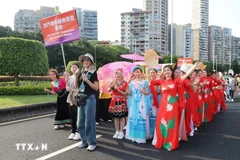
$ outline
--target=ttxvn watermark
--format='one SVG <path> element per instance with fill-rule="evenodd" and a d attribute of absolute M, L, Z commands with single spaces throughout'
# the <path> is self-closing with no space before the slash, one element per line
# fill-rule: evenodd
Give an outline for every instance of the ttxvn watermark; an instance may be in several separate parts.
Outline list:
<path fill-rule="evenodd" d="M 15 144 L 16 146 L 17 151 L 47 151 L 48 147 L 47 143 L 36 144 L 32 143 L 17 143 Z"/>

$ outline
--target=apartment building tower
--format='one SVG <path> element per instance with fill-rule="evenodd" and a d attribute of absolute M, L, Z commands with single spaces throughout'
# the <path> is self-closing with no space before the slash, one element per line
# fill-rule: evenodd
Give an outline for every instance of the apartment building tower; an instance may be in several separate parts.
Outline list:
<path fill-rule="evenodd" d="M 208 53 L 208 34 L 209 16 L 209 0 L 193 0 L 192 3 L 192 21 L 191 23 L 193 31 L 194 43 L 194 49 L 193 54 L 194 60 L 207 61 L 209 56 Z"/>
<path fill-rule="evenodd" d="M 233 60 L 237 59 L 239 64 L 240 62 L 240 37 L 238 37 L 232 36 L 232 60 Z"/>
<path fill-rule="evenodd" d="M 81 8 L 72 8 L 77 10 L 76 11 L 76 12 L 80 29 L 80 37 L 81 39 L 94 40 L 98 40 L 98 15 L 97 11 L 91 10 L 84 10 Z"/>
<path fill-rule="evenodd" d="M 58 7 L 55 8 L 51 7 L 40 6 L 40 10 L 30 10 L 26 9 L 20 10 L 15 14 L 14 21 L 14 31 L 21 32 L 32 32 L 37 31 L 41 29 L 40 26 L 40 19 L 45 18 L 50 16 L 55 15 L 55 9 L 58 9 Z"/>
<path fill-rule="evenodd" d="M 126 48 L 127 48 L 133 53 L 140 53 L 144 52 L 150 48 L 149 43 L 149 23 L 151 15 L 151 12 L 149 11 L 134 11 L 136 12 L 131 12 L 121 13 L 121 45 Z"/>
<path fill-rule="evenodd" d="M 213 58 L 216 63 L 221 64 L 222 62 L 222 27 L 213 25 L 211 26 L 209 26 L 209 38 L 208 40 L 209 44 L 208 46 L 209 50 L 208 48 L 209 56 L 209 60 L 213 61 Z"/>
<path fill-rule="evenodd" d="M 146 11 L 150 11 L 151 13 L 151 15 L 149 21 L 149 47 L 156 50 L 161 53 L 165 54 L 169 53 L 168 48 L 168 0 L 143 0 L 143 10 Z"/>
<path fill-rule="evenodd" d="M 193 31 L 191 28 L 191 24 L 179 25 L 173 24 L 173 55 L 179 56 L 182 57 L 192 57 L 193 55 Z M 169 40 L 171 40 L 171 25 L 169 25 Z M 169 50 L 170 48 L 170 43 L 169 45 Z"/>
<path fill-rule="evenodd" d="M 232 29 L 228 28 L 224 28 L 223 26 L 222 31 L 222 64 L 231 64 L 233 60 L 232 53 Z"/>
<path fill-rule="evenodd" d="M 214 57 L 214 61 L 220 64 L 226 65 L 232 63 L 233 60 L 238 58 L 237 57 L 233 52 L 233 46 L 232 29 L 218 26 L 212 25 L 213 26 L 209 26 L 209 60 L 213 61 L 213 59 Z"/>

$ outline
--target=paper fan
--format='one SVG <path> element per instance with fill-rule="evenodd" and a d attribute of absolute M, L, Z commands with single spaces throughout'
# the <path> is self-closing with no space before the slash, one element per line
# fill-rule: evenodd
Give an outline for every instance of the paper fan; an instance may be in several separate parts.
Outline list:
<path fill-rule="evenodd" d="M 147 51 L 144 56 L 144 57 L 146 64 L 147 67 L 154 68 L 158 65 L 158 54 L 152 49 L 151 49 L 147 50 Z"/>

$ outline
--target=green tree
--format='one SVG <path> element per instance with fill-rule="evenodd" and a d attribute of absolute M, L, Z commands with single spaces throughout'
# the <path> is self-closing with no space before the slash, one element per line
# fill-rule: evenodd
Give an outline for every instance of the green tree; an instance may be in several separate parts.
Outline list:
<path fill-rule="evenodd" d="M 107 63 L 113 62 L 116 61 L 127 60 L 121 58 L 121 54 L 124 54 L 129 53 L 129 50 L 121 46 L 105 46 L 100 44 L 99 41 L 87 41 L 86 39 L 82 39 L 80 40 L 74 41 L 70 43 L 67 43 L 63 44 L 66 62 L 77 60 L 80 55 L 85 55 L 83 54 L 89 53 L 95 56 L 95 52 L 96 52 L 97 66 L 101 66 Z M 49 67 L 58 69 L 60 72 L 65 70 L 64 66 L 62 53 L 60 45 L 53 45 L 55 46 L 46 47 L 47 52 L 49 61 Z M 40 31 L 28 33 L 27 32 L 21 33 L 14 31 L 9 27 L 9 28 L 1 26 L 0 27 L 0 37 L 15 37 L 27 39 L 32 40 L 37 40 L 43 43 L 43 37 L 41 32 Z"/>
<path fill-rule="evenodd" d="M 163 63 L 171 63 L 171 56 L 170 55 L 167 55 L 163 56 Z M 177 58 L 180 58 L 177 56 L 173 56 L 172 58 L 172 62 L 175 63 L 177 63 Z"/>
<path fill-rule="evenodd" d="M 232 68 L 235 74 L 236 73 L 240 73 L 240 68 L 239 67 L 238 60 L 236 58 L 232 63 Z"/>
<path fill-rule="evenodd" d="M 79 65 L 79 69 L 83 68 L 82 67 L 82 64 L 78 61 L 69 61 L 69 63 L 67 65 L 67 71 L 72 74 L 71 69 L 73 63 L 75 63 Z"/>
<path fill-rule="evenodd" d="M 5 26 L 0 26 L 0 37 L 5 37 L 9 36 L 9 35 L 12 31 L 11 27 L 8 26 L 4 27 Z"/>
<path fill-rule="evenodd" d="M 206 68 L 205 69 L 209 71 L 212 71 L 213 69 L 213 62 L 211 61 L 202 62 L 204 63 L 205 66 L 206 64 Z"/>
<path fill-rule="evenodd" d="M 44 46 L 41 42 L 34 40 L 26 40 L 26 39 L 10 37 L 5 37 L 7 38 L 0 38 L 0 73 L 10 75 L 14 75 L 15 77 L 15 84 L 19 86 L 19 80 L 18 75 L 43 75 L 47 73 L 49 67 L 48 62 L 47 52 Z"/>

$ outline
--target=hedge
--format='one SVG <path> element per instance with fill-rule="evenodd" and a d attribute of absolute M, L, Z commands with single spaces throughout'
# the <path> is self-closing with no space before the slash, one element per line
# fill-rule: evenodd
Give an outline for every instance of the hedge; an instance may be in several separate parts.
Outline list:
<path fill-rule="evenodd" d="M 51 80 L 49 76 L 19 76 L 19 80 L 22 81 L 20 80 L 24 81 L 22 80 L 31 81 L 51 81 Z M 0 82 L 9 82 L 14 81 L 14 76 L 0 76 Z"/>
<path fill-rule="evenodd" d="M 24 74 L 33 75 L 45 75 L 47 72 L 49 67 L 47 51 L 42 42 L 20 38 L 10 37 L 6 37 L 4 38 L 0 38 L 0 74 L 5 75 L 26 75 Z"/>
<path fill-rule="evenodd" d="M 67 65 L 67 71 L 72 74 L 71 69 L 72 64 L 74 63 L 78 64 L 80 69 L 82 68 L 82 64 L 78 61 L 69 61 L 69 63 Z"/>
<path fill-rule="evenodd" d="M 0 86 L 0 95 L 42 95 L 47 94 L 44 91 L 43 87 L 41 86 L 22 86 L 18 87 L 16 86 L 12 86 L 4 87 Z M 51 89 L 51 87 L 46 87 L 49 89 Z"/>

